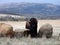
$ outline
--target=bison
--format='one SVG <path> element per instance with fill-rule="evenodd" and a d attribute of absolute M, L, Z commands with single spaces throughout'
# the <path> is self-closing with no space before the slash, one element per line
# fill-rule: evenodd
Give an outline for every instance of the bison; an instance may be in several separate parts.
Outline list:
<path fill-rule="evenodd" d="M 41 26 L 39 30 L 39 33 L 38 33 L 41 38 L 44 34 L 45 35 L 47 39 L 48 38 L 52 37 L 53 29 L 52 25 L 48 24 L 44 24 L 46 25 Z"/>
<path fill-rule="evenodd" d="M 20 31 L 20 29 L 16 29 L 14 32 L 14 37 L 28 37 L 29 34 L 29 30 L 24 30 Z"/>
<path fill-rule="evenodd" d="M 5 36 L 13 37 L 13 27 L 11 25 L 3 23 L 0 23 L 0 37 Z"/>
<path fill-rule="evenodd" d="M 31 37 L 36 37 L 37 35 L 37 19 L 35 18 L 31 18 L 29 22 L 27 20 L 26 25 L 26 29 L 29 29 L 29 34 L 30 32 Z"/>
<path fill-rule="evenodd" d="M 30 22 L 28 21 L 27 20 L 25 28 L 28 29 L 30 29 Z"/>

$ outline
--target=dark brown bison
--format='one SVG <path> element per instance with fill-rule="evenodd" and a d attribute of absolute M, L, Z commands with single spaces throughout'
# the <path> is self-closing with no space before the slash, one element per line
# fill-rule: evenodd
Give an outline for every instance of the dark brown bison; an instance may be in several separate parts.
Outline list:
<path fill-rule="evenodd" d="M 35 18 L 31 18 L 29 22 L 26 22 L 26 28 L 29 29 L 29 34 L 30 32 L 31 37 L 36 37 L 37 35 L 37 19 Z"/>
<path fill-rule="evenodd" d="M 24 36 L 24 37 L 28 37 L 30 35 L 30 31 L 28 30 L 26 30 L 23 32 Z"/>
<path fill-rule="evenodd" d="M 39 30 L 39 33 L 38 33 L 41 38 L 44 34 L 45 35 L 47 39 L 48 38 L 52 37 L 53 29 L 52 25 L 48 24 L 43 25 Z"/>
<path fill-rule="evenodd" d="M 13 37 L 13 27 L 11 25 L 3 23 L 0 23 L 0 36 L 6 36 Z"/>

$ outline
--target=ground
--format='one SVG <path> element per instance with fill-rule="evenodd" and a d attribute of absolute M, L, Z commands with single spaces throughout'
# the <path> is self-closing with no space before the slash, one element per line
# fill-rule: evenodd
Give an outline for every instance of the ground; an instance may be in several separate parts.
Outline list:
<path fill-rule="evenodd" d="M 52 25 L 53 27 L 53 34 L 52 38 L 48 39 L 44 38 L 46 37 L 40 38 L 28 38 L 30 37 L 27 38 L 23 38 L 25 37 L 21 38 L 14 38 L 16 37 L 9 39 L 11 38 L 1 37 L 0 40 L 0 45 L 60 45 L 60 35 L 59 37 L 60 29 L 60 20 L 38 20 L 38 30 L 40 30 L 39 29 L 43 24 L 48 23 Z M 25 27 L 26 21 L 21 21 L 17 22 L 11 21 L 13 22 L 7 21 L 9 22 L 5 21 L 6 22 L 2 21 L 0 21 L 1 24 L 1 22 L 4 23 L 5 23 L 9 24 L 13 26 L 13 30 L 18 29 L 22 30 L 20 31 L 25 30 Z M 37 31 L 37 32 L 38 32 L 38 31 Z"/>

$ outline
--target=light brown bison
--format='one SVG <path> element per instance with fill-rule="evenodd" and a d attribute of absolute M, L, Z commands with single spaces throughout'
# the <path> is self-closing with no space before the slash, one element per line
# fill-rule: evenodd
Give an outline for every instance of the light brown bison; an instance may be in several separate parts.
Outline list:
<path fill-rule="evenodd" d="M 23 33 L 23 31 L 16 31 L 15 29 L 14 33 L 14 37 L 18 37 L 19 38 L 24 36 Z"/>
<path fill-rule="evenodd" d="M 29 29 L 29 34 L 30 32 L 31 37 L 36 37 L 37 35 L 37 19 L 35 18 L 31 18 L 29 22 L 27 20 L 26 25 L 26 29 Z"/>
<path fill-rule="evenodd" d="M 38 33 L 41 38 L 44 34 L 46 37 L 47 38 L 48 38 L 52 37 L 53 29 L 52 25 L 48 24 L 43 25 L 41 28 L 40 26 L 39 32 L 40 33 Z"/>
<path fill-rule="evenodd" d="M 3 23 L 0 23 L 0 36 L 7 36 L 12 37 L 13 35 L 13 27 L 11 25 Z"/>
<path fill-rule="evenodd" d="M 16 29 L 14 32 L 14 37 L 28 37 L 29 34 L 29 30 L 24 30 L 20 31 L 20 29 Z"/>
<path fill-rule="evenodd" d="M 28 21 L 27 20 L 25 28 L 28 29 L 30 29 L 30 22 Z"/>

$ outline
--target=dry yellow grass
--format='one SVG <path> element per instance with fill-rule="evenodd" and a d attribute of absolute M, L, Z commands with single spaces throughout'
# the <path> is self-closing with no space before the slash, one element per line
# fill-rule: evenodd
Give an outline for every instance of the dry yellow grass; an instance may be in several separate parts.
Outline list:
<path fill-rule="evenodd" d="M 57 32 L 57 36 L 60 32 L 60 20 L 38 20 L 38 31 L 39 29 L 42 25 L 43 25 L 47 23 L 51 24 L 53 27 L 53 31 L 54 31 L 53 35 L 56 35 Z M 24 30 L 25 28 L 26 21 L 17 21 L 19 22 L 15 21 L 0 21 L 0 23 L 4 23 L 12 25 L 14 30 L 16 29 L 20 29 Z"/>
<path fill-rule="evenodd" d="M 2 37 L 4 38 L 0 38 L 0 45 L 60 45 L 60 37 L 58 35 L 60 32 L 60 20 L 39 20 L 38 23 L 38 31 L 39 29 L 42 25 L 43 25 L 47 23 L 51 24 L 53 27 L 53 28 L 54 33 L 52 34 L 56 36 L 53 36 L 53 37 L 49 39 L 43 38 L 31 38 L 33 39 L 29 38 L 11 38 L 13 39 Z M 17 22 L 11 21 L 13 22 L 8 21 L 7 23 L 7 21 L 3 22 L 5 21 L 0 21 L 0 23 L 5 23 L 9 24 L 13 26 L 14 30 L 17 29 L 25 29 L 25 27 L 26 21 L 21 21 Z M 58 37 L 59 37 L 59 38 L 58 39 Z"/>

